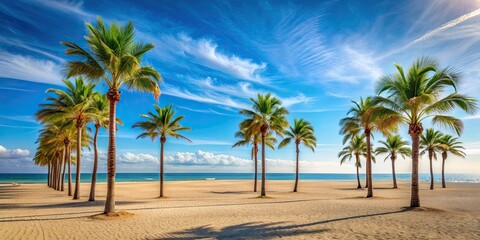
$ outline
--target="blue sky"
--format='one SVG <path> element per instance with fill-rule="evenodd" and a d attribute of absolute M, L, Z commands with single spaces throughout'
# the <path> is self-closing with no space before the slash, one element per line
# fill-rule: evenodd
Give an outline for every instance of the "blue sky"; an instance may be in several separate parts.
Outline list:
<path fill-rule="evenodd" d="M 113 4 L 105 1 L 1 1 L 0 2 L 0 164 L 0 172 L 42 172 L 46 169 L 34 166 L 31 159 L 36 147 L 35 142 L 40 125 L 36 123 L 33 115 L 47 96 L 45 90 L 52 87 L 61 87 L 62 69 L 67 61 L 61 41 L 73 41 L 84 46 L 85 22 L 94 22 L 97 15 L 107 22 L 114 21 L 124 23 L 131 20 L 135 24 L 137 40 L 152 42 L 157 47 L 145 56 L 146 63 L 153 65 L 164 77 L 159 105 L 174 104 L 178 114 L 185 115 L 184 124 L 193 130 L 184 134 L 192 139 L 192 144 L 173 139 L 166 140 L 167 172 L 250 172 L 253 168 L 247 148 L 231 148 L 240 121 L 239 110 L 250 106 L 248 98 L 260 93 L 270 92 L 281 99 L 290 112 L 288 119 L 303 118 L 313 123 L 318 140 L 318 147 L 314 153 L 301 149 L 301 172 L 339 172 L 354 173 L 355 169 L 351 163 L 340 166 L 336 154 L 341 148 L 341 138 L 338 134 L 338 120 L 344 117 L 352 99 L 372 95 L 375 83 L 382 75 L 392 73 L 394 61 L 406 66 L 422 54 L 437 57 L 443 66 L 451 65 L 462 72 L 461 92 L 480 98 L 480 1 L 465 0 L 385 1 L 169 1 L 161 3 L 154 1 L 117 1 Z M 123 91 L 121 100 L 118 104 L 118 116 L 126 123 L 117 133 L 118 168 L 120 172 L 155 172 L 158 166 L 159 143 L 148 140 L 135 140 L 140 131 L 131 128 L 132 124 L 140 120 L 139 114 L 152 110 L 153 96 L 144 93 Z M 465 132 L 461 138 L 467 148 L 467 159 L 450 158 L 446 169 L 451 172 L 480 172 L 480 115 L 470 116 L 455 111 L 456 116 L 465 119 Z M 267 151 L 268 172 L 294 172 L 294 148 L 291 146 L 281 150 Z M 106 131 L 100 133 L 100 171 L 105 171 Z M 374 172 L 390 172 L 390 163 L 379 161 L 374 167 Z M 83 172 L 91 172 L 91 153 L 86 150 Z M 398 172 L 409 172 L 410 160 L 399 160 Z M 422 159 L 420 172 L 427 172 L 428 160 Z M 405 129 L 401 129 L 401 136 L 408 137 Z M 440 170 L 440 162 L 435 162 L 435 170 Z M 105 91 L 105 86 L 99 85 L 99 91 Z M 375 140 L 382 140 L 378 133 Z"/>

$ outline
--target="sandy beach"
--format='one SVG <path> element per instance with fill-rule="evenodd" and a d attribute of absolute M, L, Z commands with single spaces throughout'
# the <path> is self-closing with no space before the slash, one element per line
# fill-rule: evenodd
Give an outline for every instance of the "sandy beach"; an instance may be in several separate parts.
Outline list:
<path fill-rule="evenodd" d="M 391 189 L 391 182 L 375 183 L 375 197 L 371 199 L 364 199 L 365 190 L 356 190 L 353 182 L 301 181 L 299 193 L 291 193 L 293 181 L 269 181 L 267 187 L 269 198 L 257 198 L 258 194 L 251 192 L 251 181 L 183 181 L 166 183 L 166 193 L 168 198 L 163 199 L 155 198 L 158 194 L 158 183 L 117 183 L 117 209 L 131 213 L 124 216 L 106 219 L 93 216 L 103 211 L 106 186 L 103 182 L 98 185 L 98 202 L 87 202 L 89 184 L 82 184 L 82 200 L 74 201 L 63 192 L 58 192 L 48 188 L 45 184 L 0 185 L 0 239 L 228 239 L 232 238 L 247 239 L 274 239 L 278 238 L 313 239 L 414 239 L 480 239 L 480 184 L 449 184 L 447 189 L 428 190 L 428 183 L 421 183 L 421 199 L 423 207 L 415 210 L 405 208 L 409 203 L 409 183 L 401 182 L 398 189 Z"/>

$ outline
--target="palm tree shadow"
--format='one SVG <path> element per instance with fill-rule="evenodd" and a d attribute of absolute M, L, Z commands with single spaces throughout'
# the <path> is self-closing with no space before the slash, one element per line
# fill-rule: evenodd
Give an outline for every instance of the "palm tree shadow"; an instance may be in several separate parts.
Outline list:
<path fill-rule="evenodd" d="M 294 236 L 302 234 L 307 235 L 329 231 L 326 229 L 321 229 L 313 230 L 296 228 L 295 225 L 282 225 L 284 222 L 271 223 L 267 223 L 249 222 L 251 223 L 246 223 L 228 226 L 218 230 L 206 225 L 177 232 L 169 233 L 169 237 L 162 237 L 157 239 L 173 240 L 174 239 L 188 240 L 201 239 L 270 239 L 288 236 Z"/>
<path fill-rule="evenodd" d="M 305 229 L 303 228 L 314 226 L 320 226 L 324 224 L 355 219 L 366 218 L 400 213 L 413 210 L 415 209 L 406 207 L 396 211 L 360 215 L 326 220 L 303 224 L 297 224 L 285 225 L 285 222 L 269 223 L 263 223 L 253 222 L 229 226 L 217 230 L 206 225 L 177 232 L 169 233 L 167 237 L 162 237 L 157 239 L 181 239 L 185 240 L 202 239 L 251 239 L 270 239 L 289 236 L 306 235 L 321 233 L 330 230 L 328 229 Z"/>

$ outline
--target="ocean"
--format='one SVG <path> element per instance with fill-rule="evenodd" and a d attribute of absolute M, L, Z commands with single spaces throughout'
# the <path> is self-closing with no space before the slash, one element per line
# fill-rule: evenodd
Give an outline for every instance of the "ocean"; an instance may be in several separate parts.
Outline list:
<path fill-rule="evenodd" d="M 165 181 L 201 180 L 213 178 L 217 180 L 250 180 L 254 178 L 254 173 L 165 173 Z M 0 173 L 0 183 L 46 183 L 47 179 L 47 174 L 32 174 L 10 173 Z M 320 173 L 303 173 L 299 175 L 301 180 L 342 181 L 356 181 L 356 174 L 342 174 Z M 117 173 L 116 178 L 116 182 L 153 182 L 159 180 L 159 173 Z M 473 183 L 480 183 L 480 174 L 446 174 L 446 182 Z M 295 176 L 293 173 L 267 173 L 267 180 L 294 180 Z M 373 174 L 373 181 L 392 181 L 392 174 Z M 411 174 L 397 174 L 397 181 L 410 181 Z M 81 173 L 81 182 L 91 182 L 91 174 L 87 173 Z M 106 182 L 107 178 L 107 173 L 99 173 L 97 176 L 97 182 Z M 423 173 L 419 175 L 420 181 L 429 181 L 429 173 Z M 441 181 L 441 174 L 434 174 L 435 181 Z M 364 184 L 365 176 L 361 173 L 361 178 L 362 184 Z M 75 173 L 72 177 L 75 182 Z M 261 179 L 260 173 L 257 178 Z"/>

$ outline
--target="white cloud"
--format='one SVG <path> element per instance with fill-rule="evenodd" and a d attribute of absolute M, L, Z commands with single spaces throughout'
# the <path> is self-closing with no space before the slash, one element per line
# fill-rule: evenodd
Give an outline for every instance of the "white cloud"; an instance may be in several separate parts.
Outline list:
<path fill-rule="evenodd" d="M 8 149 L 1 145 L 0 146 L 0 159 L 22 159 L 27 157 L 30 155 L 30 151 L 26 149 Z"/>
<path fill-rule="evenodd" d="M 0 77 L 36 82 L 59 85 L 61 82 L 62 77 L 60 74 L 60 66 L 52 61 L 33 58 L 34 57 L 23 55 L 17 55 L 8 53 L 4 51 L 0 51 Z"/>
<path fill-rule="evenodd" d="M 339 57 L 340 58 L 336 59 L 337 63 L 327 71 L 326 76 L 330 78 L 330 80 L 335 81 L 352 83 L 356 83 L 362 80 L 367 80 L 372 82 L 378 80 L 382 75 L 382 70 L 378 65 L 372 53 L 367 53 L 367 50 L 362 51 L 362 48 L 356 47 L 355 48 L 347 44 L 339 49 Z"/>
<path fill-rule="evenodd" d="M 60 0 L 36 0 L 37 3 L 46 7 L 50 8 L 66 13 L 71 13 L 75 14 L 80 17 L 90 18 L 94 18 L 96 16 L 92 14 L 87 12 L 82 9 L 83 3 L 83 1 Z"/>
<path fill-rule="evenodd" d="M 168 35 L 162 37 L 162 45 L 169 47 L 162 50 L 168 51 L 174 54 L 183 56 L 192 60 L 196 63 L 203 66 L 222 72 L 238 79 L 261 83 L 266 81 L 266 79 L 260 75 L 267 67 L 266 63 L 256 63 L 251 59 L 245 59 L 235 55 L 223 53 L 218 50 L 218 45 L 210 40 L 206 39 L 193 39 L 189 36 L 185 34 L 180 34 L 176 37 Z"/>
<path fill-rule="evenodd" d="M 16 121 L 32 123 L 37 123 L 37 122 L 34 116 L 30 115 L 14 115 L 10 116 L 0 116 L 0 118 L 3 118 Z"/>
<path fill-rule="evenodd" d="M 462 118 L 465 120 L 480 119 L 480 114 L 476 114 L 478 115 L 473 115 Z"/>

